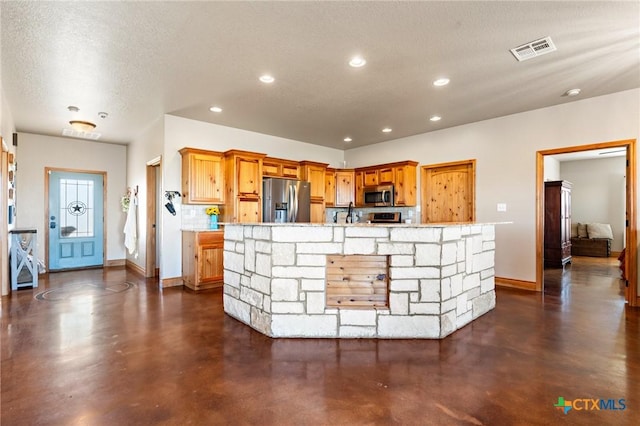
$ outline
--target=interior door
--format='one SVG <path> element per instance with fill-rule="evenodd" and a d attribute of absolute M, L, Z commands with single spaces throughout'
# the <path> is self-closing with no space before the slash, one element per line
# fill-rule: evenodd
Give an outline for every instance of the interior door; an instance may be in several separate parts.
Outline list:
<path fill-rule="evenodd" d="M 48 266 L 51 271 L 66 269 L 80 268 L 103 265 L 104 239 L 104 213 L 103 209 L 104 185 L 104 175 L 99 173 L 80 173 L 64 171 L 49 171 L 49 208 L 48 227 L 49 253 Z"/>
<path fill-rule="evenodd" d="M 422 167 L 421 189 L 422 223 L 466 222 L 475 222 L 475 159 L 460 162 L 432 165 Z"/>

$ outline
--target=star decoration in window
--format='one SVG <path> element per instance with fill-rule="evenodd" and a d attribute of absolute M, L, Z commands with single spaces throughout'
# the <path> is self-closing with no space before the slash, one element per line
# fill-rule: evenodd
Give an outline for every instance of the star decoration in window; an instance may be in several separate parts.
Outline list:
<path fill-rule="evenodd" d="M 72 215 L 76 216 L 80 216 L 86 213 L 86 208 L 87 210 L 86 204 L 80 201 L 75 201 L 68 204 L 67 208 L 68 212 Z"/>

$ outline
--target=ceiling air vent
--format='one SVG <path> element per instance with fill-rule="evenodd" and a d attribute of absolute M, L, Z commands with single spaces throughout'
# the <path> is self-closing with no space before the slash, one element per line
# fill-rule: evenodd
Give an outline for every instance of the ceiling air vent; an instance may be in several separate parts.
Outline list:
<path fill-rule="evenodd" d="M 523 61 L 552 52 L 556 50 L 556 48 L 550 37 L 545 37 L 545 38 L 534 41 L 517 47 L 510 50 L 515 57 L 519 61 Z"/>
<path fill-rule="evenodd" d="M 100 133 L 79 131 L 72 129 L 63 129 L 62 134 L 63 136 L 70 137 L 86 139 L 93 140 L 97 140 L 99 139 L 101 135 Z"/>

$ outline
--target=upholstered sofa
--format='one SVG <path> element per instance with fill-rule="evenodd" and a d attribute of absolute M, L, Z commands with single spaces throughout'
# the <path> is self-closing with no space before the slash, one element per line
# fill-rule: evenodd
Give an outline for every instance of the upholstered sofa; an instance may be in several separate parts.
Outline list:
<path fill-rule="evenodd" d="M 572 224 L 571 252 L 572 256 L 582 256 L 609 257 L 611 254 L 611 242 L 613 238 L 612 232 L 610 224 L 590 223 L 585 224 L 581 223 Z"/>

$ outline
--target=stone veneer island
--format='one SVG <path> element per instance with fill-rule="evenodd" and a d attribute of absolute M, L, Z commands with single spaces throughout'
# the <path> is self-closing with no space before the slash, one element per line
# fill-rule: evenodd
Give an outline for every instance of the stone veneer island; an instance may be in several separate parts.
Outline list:
<path fill-rule="evenodd" d="M 226 224 L 224 230 L 224 310 L 229 315 L 270 337 L 347 338 L 443 338 L 489 311 L 495 307 L 494 270 L 495 224 L 462 224 L 424 225 L 416 224 L 370 225 L 252 223 L 248 224 Z M 341 282 L 328 279 L 328 265 L 337 259 L 342 259 L 365 267 L 344 272 L 345 288 L 354 285 L 355 296 L 330 297 L 331 285 Z M 375 269 L 369 276 L 369 288 L 363 288 L 359 282 L 348 281 L 372 265 L 369 259 L 379 268 L 382 259 L 385 270 Z M 363 292 L 372 295 L 369 303 Z"/>

